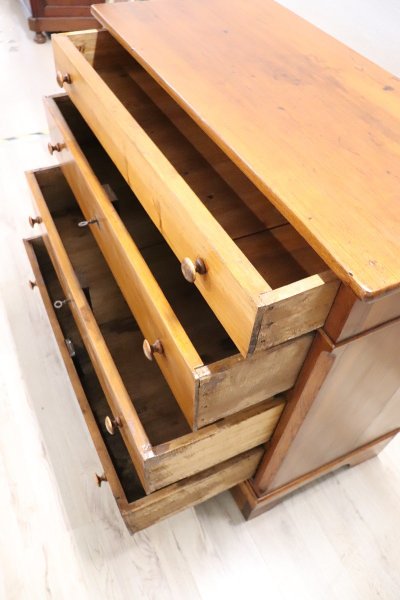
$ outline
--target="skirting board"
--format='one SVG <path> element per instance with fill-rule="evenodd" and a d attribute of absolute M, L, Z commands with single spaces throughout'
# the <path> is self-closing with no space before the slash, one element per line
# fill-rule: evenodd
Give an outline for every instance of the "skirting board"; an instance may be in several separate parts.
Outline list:
<path fill-rule="evenodd" d="M 393 438 L 400 430 L 396 429 L 378 438 L 373 441 L 358 448 L 349 453 L 330 462 L 262 496 L 258 497 L 250 479 L 230 490 L 239 508 L 247 520 L 251 519 L 271 509 L 288 495 L 318 478 L 322 476 L 335 471 L 344 466 L 354 466 L 376 456 Z"/>

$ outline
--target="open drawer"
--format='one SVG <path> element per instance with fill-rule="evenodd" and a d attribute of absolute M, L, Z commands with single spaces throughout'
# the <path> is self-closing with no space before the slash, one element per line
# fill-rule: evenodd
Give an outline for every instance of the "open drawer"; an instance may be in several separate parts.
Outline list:
<path fill-rule="evenodd" d="M 69 314 L 76 324 L 110 408 L 108 426 L 111 435 L 119 429 L 146 492 L 150 492 L 197 473 L 262 444 L 269 439 L 283 408 L 283 400 L 268 399 L 252 407 L 193 433 L 159 369 L 145 357 L 142 350 L 143 340 L 142 335 L 90 231 L 77 226 L 83 217 L 59 167 L 28 173 L 28 179 L 40 210 L 40 217 L 35 218 L 42 230 L 43 238 L 53 266 L 52 275 L 46 282 L 50 296 L 60 310 Z"/>
<path fill-rule="evenodd" d="M 90 434 L 104 470 L 104 474 L 96 474 L 96 479 L 99 485 L 106 480 L 109 484 L 125 523 L 132 533 L 147 527 L 178 511 L 203 501 L 245 480 L 253 475 L 264 450 L 260 447 L 255 448 L 191 477 L 170 485 L 147 496 L 141 484 L 126 448 L 119 433 L 109 437 L 103 421 L 108 414 L 108 405 L 77 328 L 68 311 L 55 311 L 48 292 L 57 292 L 57 284 L 55 274 L 45 246 L 41 237 L 25 241 L 25 245 L 34 275 L 33 289 L 38 288 L 40 292 L 71 381 Z"/>
<path fill-rule="evenodd" d="M 243 356 L 256 350 L 275 345 L 322 326 L 328 313 L 339 283 L 319 257 L 233 164 L 119 44 L 106 31 L 53 35 L 53 46 L 58 73 L 57 77 L 162 234 L 181 263 L 184 276 L 195 284 Z M 281 259 L 277 267 L 276 252 Z"/>
<path fill-rule="evenodd" d="M 67 96 L 46 98 L 53 147 L 58 144 L 61 149 L 57 152 L 63 172 L 87 221 L 96 220 L 89 226 L 143 334 L 153 347 L 163 351 L 150 354 L 157 362 L 192 428 L 196 429 L 288 389 L 293 386 L 311 342 L 312 334 L 306 334 L 280 345 L 257 352 L 244 361 L 197 289 L 189 285 L 180 275 L 175 256 L 119 172 Z M 278 270 L 282 264 L 282 258 L 277 249 L 274 258 Z M 39 192 L 39 203 L 43 203 Z"/>

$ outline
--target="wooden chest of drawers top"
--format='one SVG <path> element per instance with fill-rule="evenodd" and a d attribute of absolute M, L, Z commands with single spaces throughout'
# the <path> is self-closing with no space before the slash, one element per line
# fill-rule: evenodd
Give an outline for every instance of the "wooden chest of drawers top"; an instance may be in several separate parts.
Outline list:
<path fill-rule="evenodd" d="M 400 287 L 400 220 L 399 216 L 400 136 L 400 83 L 398 79 L 270 0 L 170 0 L 166 2 L 151 0 L 145 2 L 95 6 L 92 12 L 128 51 L 134 56 L 218 144 L 299 231 L 343 281 L 361 298 L 377 297 Z"/>

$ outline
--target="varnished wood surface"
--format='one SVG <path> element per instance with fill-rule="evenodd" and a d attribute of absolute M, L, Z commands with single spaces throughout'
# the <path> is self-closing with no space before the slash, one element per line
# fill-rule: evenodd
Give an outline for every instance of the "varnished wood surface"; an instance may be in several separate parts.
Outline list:
<path fill-rule="evenodd" d="M 63 120 L 57 125 L 53 122 L 57 117 L 56 107 L 51 102 L 47 102 L 53 135 L 60 136 L 67 142 L 68 148 L 61 153 L 60 159 L 67 177 L 79 202 L 85 219 L 97 218 L 100 225 L 91 227 L 91 232 L 99 245 L 125 295 L 128 304 L 142 327 L 143 337 L 153 342 L 161 338 L 165 352 L 157 357 L 157 361 L 183 410 L 188 421 L 193 428 L 197 428 L 195 409 L 197 384 L 194 373 L 195 368 L 202 365 L 202 361 L 164 296 L 157 282 L 152 275 L 124 225 L 113 208 L 98 180 L 94 175 L 69 131 L 63 127 Z M 128 188 L 128 195 L 124 202 L 134 204 L 135 198 Z M 105 183 L 104 174 L 99 167 L 100 176 Z M 132 206 L 133 218 L 138 211 Z"/>
<path fill-rule="evenodd" d="M 192 428 L 196 429 L 288 389 L 293 386 L 312 339 L 312 335 L 300 336 L 306 323 L 306 330 L 317 326 L 328 310 L 327 304 L 321 300 L 309 302 L 313 307 L 311 319 L 305 314 L 304 302 L 294 305 L 290 303 L 285 314 L 283 298 L 276 298 L 276 305 L 262 329 L 270 332 L 263 352 L 256 352 L 249 361 L 244 361 L 237 353 L 234 345 L 196 288 L 183 279 L 178 261 L 140 204 L 66 95 L 44 99 L 49 119 L 51 138 L 55 144 L 62 142 L 64 149 L 56 155 L 86 219 L 97 217 L 100 226 L 91 226 L 90 231 L 98 243 L 146 339 L 160 339 L 164 349 L 164 354 L 155 358 Z M 249 233 L 237 242 L 245 245 L 247 254 L 261 271 L 277 287 L 286 285 L 288 296 L 292 298 L 290 281 L 322 268 L 320 260 L 289 224 L 252 234 L 252 212 L 244 206 L 239 214 L 243 234 Z M 316 283 L 317 291 L 324 292 L 329 304 L 335 280 L 321 286 Z M 225 200 L 215 193 L 212 210 L 223 215 Z M 112 207 L 100 183 L 112 189 L 116 199 Z M 289 328 L 286 321 L 298 323 L 302 312 L 300 328 Z M 304 285 L 306 298 L 310 297 L 306 278 Z M 292 340 L 283 346 L 277 343 Z M 285 326 L 278 326 L 281 319 Z"/>
<path fill-rule="evenodd" d="M 267 489 L 280 471 L 281 466 L 284 462 L 293 442 L 307 417 L 312 405 L 334 362 L 334 358 L 331 353 L 332 347 L 327 338 L 319 330 L 294 387 L 290 392 L 284 412 L 265 451 L 264 455 L 254 479 L 254 484 L 260 496 Z M 310 443 L 319 445 L 318 436 L 311 439 Z"/>
<path fill-rule="evenodd" d="M 69 320 L 65 335 L 73 339 L 78 347 L 85 347 L 88 355 L 87 366 L 98 377 L 93 379 L 100 385 L 113 416 L 122 420 L 119 429 L 144 489 L 149 493 L 209 468 L 266 442 L 274 430 L 284 405 L 282 398 L 266 399 L 252 407 L 207 426 L 195 433 L 191 432 L 164 379 L 156 366 L 145 358 L 142 348 L 143 338 L 111 273 L 108 268 L 95 241 L 87 230 L 76 226 L 82 218 L 80 211 L 71 209 L 75 202 L 59 167 L 28 173 L 28 179 L 43 220 L 44 243 L 51 259 L 43 276 L 50 291 L 53 285 L 59 292 L 50 294 L 53 303 L 62 291 L 68 300 L 60 315 L 71 312 L 74 318 Z M 79 274 L 85 279 L 90 299 L 85 297 L 78 279 Z M 102 421 L 111 414 L 102 413 Z"/>
<path fill-rule="evenodd" d="M 252 209 L 252 202 L 260 202 L 260 197 L 242 201 L 239 194 L 246 195 L 246 189 L 239 185 L 238 195 L 225 180 L 235 176 L 233 168 L 221 177 L 211 155 L 211 164 L 152 101 L 134 80 L 137 63 L 106 31 L 53 36 L 53 44 L 57 70 L 70 75 L 70 82 L 63 86 L 112 159 L 180 261 L 188 257 L 193 261 L 199 256 L 206 264 L 206 274 L 196 277 L 195 284 L 244 356 L 258 348 L 258 339 L 263 316 L 270 304 L 268 293 L 277 282 L 269 271 L 269 261 L 262 251 L 270 252 L 262 242 L 264 237 L 269 244 L 275 233 L 265 232 L 265 212 Z M 314 318 L 318 316 L 318 322 L 298 316 L 293 332 L 305 333 L 323 324 L 338 284 L 327 280 L 325 265 L 297 233 L 297 250 L 292 258 L 281 240 L 274 247 L 282 246 L 285 268 L 282 272 L 294 286 L 286 290 L 285 303 L 291 305 L 293 320 L 300 295 L 310 295 L 309 304 L 315 307 Z M 258 250 L 255 255 L 250 252 L 245 232 L 251 233 L 250 248 Z M 315 293 L 317 287 L 326 288 L 322 297 Z M 285 229 L 293 238 L 293 228 L 287 224 Z M 112 128 L 108 116 L 111 112 L 114 116 Z M 298 278 L 303 282 L 299 293 Z M 275 211 L 267 211 L 271 219 Z M 235 242 L 229 233 L 238 237 Z"/>
<path fill-rule="evenodd" d="M 151 1 L 95 6 L 92 12 L 247 174 L 321 255 L 335 272 L 363 299 L 379 296 L 400 287 L 400 219 L 398 207 L 398 194 L 400 143 L 400 86 L 399 79 L 373 64 L 271 0 L 255 0 L 249 3 L 242 0 L 173 0 L 169 2 Z"/>
<path fill-rule="evenodd" d="M 340 342 L 368 330 L 392 320 L 400 316 L 400 293 L 393 294 L 374 302 L 365 303 L 357 299 L 351 289 L 344 285 L 342 285 L 335 300 L 334 309 L 331 310 L 323 328 L 334 342 Z"/>
<path fill-rule="evenodd" d="M 39 238 L 24 242 L 37 284 L 39 289 L 72 384 L 95 447 L 103 466 L 106 486 L 110 486 L 122 515 L 129 529 L 132 533 L 148 527 L 174 513 L 205 500 L 252 476 L 262 454 L 262 448 L 255 448 L 238 457 L 234 457 L 220 465 L 147 496 L 142 488 L 127 451 L 119 436 L 108 436 L 104 426 L 104 415 L 108 413 L 108 405 L 99 385 L 83 348 L 76 348 L 76 369 L 66 347 L 63 330 L 68 316 L 64 314 L 59 325 L 38 264 L 38 255 L 43 266 L 46 261 L 46 253 L 42 240 Z"/>
<path fill-rule="evenodd" d="M 275 477 L 265 478 L 267 490 L 273 490 L 349 452 L 356 448 L 400 427 L 400 355 L 399 351 L 400 319 L 368 331 L 353 340 L 348 340 L 332 350 L 333 364 L 295 438 L 287 452 Z M 310 394 L 307 389 L 299 394 L 304 396 L 302 402 L 310 400 Z M 261 468 L 257 479 L 261 482 L 264 476 Z"/>
<path fill-rule="evenodd" d="M 264 590 L 267 577 L 269 597 L 285 600 L 354 599 L 383 596 L 387 600 L 398 600 L 400 589 L 400 525 L 398 521 L 400 438 L 389 444 L 380 457 L 325 478 L 289 498 L 273 510 L 247 523 L 227 492 L 130 537 L 107 485 L 97 490 L 92 473 L 102 467 L 88 435 L 37 289 L 32 291 L 26 283 L 33 275 L 20 239 L 33 234 L 25 219 L 32 203 L 20 171 L 56 162 L 47 154 L 47 135 L 33 135 L 0 144 L 0 185 L 5 202 L 0 202 L 0 280 L 1 284 L 0 313 L 0 365 L 2 432 L 0 439 L 1 468 L 0 513 L 3 576 L 1 589 L 5 598 L 65 598 L 121 600 L 154 597 L 158 600 L 215 600 L 216 592 L 235 599 L 248 597 L 250 580 L 253 589 Z M 20 52 L 10 52 L 8 42 L 0 45 L 6 83 L 0 101 L 8 118 L 1 121 L 2 137 L 41 131 L 46 125 L 40 98 L 44 91 L 56 91 L 50 44 L 34 45 L 23 17 L 11 22 L 10 15 L 21 13 L 19 2 L 4 0 L 0 5 L 5 24 L 3 40 L 16 40 Z M 345 11 L 338 11 L 337 4 L 326 0 L 290 1 L 304 13 L 365 51 L 389 64 L 398 65 L 396 16 L 398 12 L 398 0 L 373 3 L 348 0 Z M 19 92 L 28 81 L 30 94 Z M 31 60 L 20 60 L 23 53 Z M 23 428 L 24 436 L 15 434 Z"/>
<path fill-rule="evenodd" d="M 85 29 L 100 28 L 101 26 L 96 19 L 89 16 L 56 16 L 51 15 L 47 16 L 42 16 L 30 18 L 28 20 L 28 25 L 30 30 L 40 33 L 44 32 L 65 31 L 71 31 Z M 43 43 L 46 41 L 46 37 L 39 36 L 34 38 L 38 43 Z"/>
<path fill-rule="evenodd" d="M 246 519 L 251 519 L 276 506 L 277 502 L 281 500 L 298 489 L 327 474 L 331 474 L 335 471 L 343 467 L 350 467 L 355 466 L 378 455 L 393 438 L 398 434 L 400 430 L 398 429 L 392 431 L 337 458 L 311 471 L 268 493 L 258 496 L 256 490 L 253 486 L 251 481 L 244 482 L 235 487 L 232 491 L 233 496 Z"/>

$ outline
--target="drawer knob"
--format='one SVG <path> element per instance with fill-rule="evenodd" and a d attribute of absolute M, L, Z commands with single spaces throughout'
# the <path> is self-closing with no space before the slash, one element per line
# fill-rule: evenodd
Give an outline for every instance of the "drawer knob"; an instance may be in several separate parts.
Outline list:
<path fill-rule="evenodd" d="M 122 425 L 121 421 L 119 417 L 117 417 L 113 419 L 111 417 L 107 416 L 105 419 L 105 426 L 107 431 L 110 435 L 114 435 L 118 426 L 119 429 Z"/>
<path fill-rule="evenodd" d="M 37 286 L 37 282 L 32 280 L 29 280 L 29 285 L 32 290 Z"/>
<path fill-rule="evenodd" d="M 143 342 L 143 350 L 144 354 L 148 360 L 152 361 L 154 353 L 156 353 L 163 354 L 164 352 L 163 346 L 160 340 L 158 339 L 152 344 L 149 343 L 147 339 L 146 338 Z"/>
<path fill-rule="evenodd" d="M 56 76 L 56 78 L 57 82 L 60 87 L 63 87 L 64 83 L 72 84 L 71 83 L 71 78 L 69 74 L 67 73 L 62 73 L 61 71 L 57 71 Z"/>
<path fill-rule="evenodd" d="M 92 224 L 98 223 L 98 219 L 94 218 L 93 219 L 82 221 L 78 223 L 78 227 L 83 228 L 88 226 Z"/>
<path fill-rule="evenodd" d="M 48 146 L 48 150 L 51 155 L 53 155 L 54 152 L 60 152 L 66 147 L 64 143 L 61 143 L 51 144 L 49 141 Z"/>
<path fill-rule="evenodd" d="M 194 283 L 197 273 L 201 275 L 205 274 L 207 271 L 206 266 L 204 262 L 201 258 L 197 257 L 194 264 L 191 259 L 186 257 L 182 260 L 181 267 L 182 273 L 185 279 L 190 283 Z"/>
<path fill-rule="evenodd" d="M 36 217 L 32 218 L 34 217 L 29 216 L 29 223 L 32 228 L 36 225 L 34 224 L 38 224 L 42 223 L 42 218 L 40 216 Z"/>
<path fill-rule="evenodd" d="M 95 475 L 95 480 L 97 484 L 98 487 L 101 487 L 102 483 L 107 481 L 107 478 L 105 474 L 99 475 L 96 472 Z"/>

